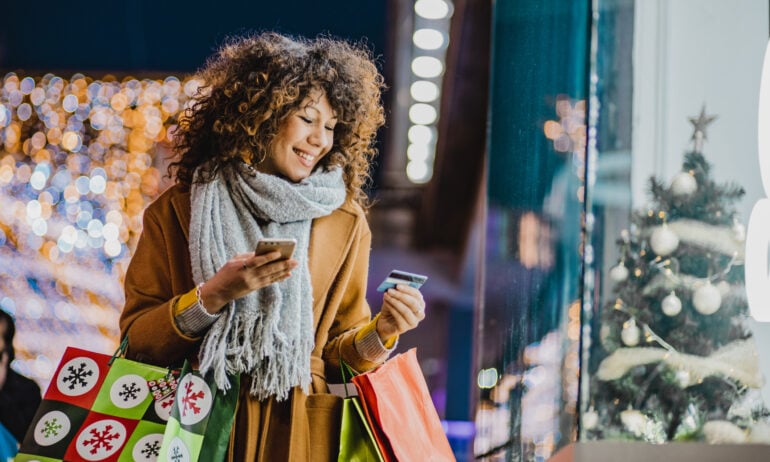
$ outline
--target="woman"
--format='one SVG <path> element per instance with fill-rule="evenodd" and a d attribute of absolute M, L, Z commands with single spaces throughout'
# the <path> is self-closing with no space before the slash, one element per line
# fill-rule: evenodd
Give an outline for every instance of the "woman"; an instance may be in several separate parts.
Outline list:
<path fill-rule="evenodd" d="M 329 394 L 325 374 L 340 370 L 340 358 L 357 371 L 367 371 L 386 360 L 399 335 L 415 327 L 424 317 L 424 301 L 419 291 L 403 285 L 384 293 L 381 311 L 373 320 L 365 298 L 371 236 L 364 212 L 366 197 L 362 190 L 374 150 L 375 133 L 384 121 L 380 97 L 383 80 L 365 49 L 329 38 L 295 39 L 272 33 L 232 39 L 211 58 L 199 74 L 205 84 L 176 133 L 176 148 L 181 157 L 171 165 L 177 182 L 145 210 L 143 231 L 125 278 L 126 303 L 120 322 L 122 335 L 128 339 L 128 357 L 165 366 L 190 358 L 223 389 L 228 388 L 227 373 L 241 373 L 238 408 L 232 432 L 228 458 L 237 461 L 296 461 L 336 459 L 334 413 L 340 398 Z M 280 260 L 278 252 L 256 256 L 254 249 L 260 237 L 297 239 L 293 258 Z"/>

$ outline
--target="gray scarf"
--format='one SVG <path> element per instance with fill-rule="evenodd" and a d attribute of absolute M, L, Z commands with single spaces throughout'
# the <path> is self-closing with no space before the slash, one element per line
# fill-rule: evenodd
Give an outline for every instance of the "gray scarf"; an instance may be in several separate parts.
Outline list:
<path fill-rule="evenodd" d="M 211 278 L 230 258 L 239 253 L 253 252 L 259 239 L 263 237 L 295 238 L 297 242 L 293 258 L 300 262 L 290 278 L 263 288 L 229 303 L 204 337 L 200 352 L 200 369 L 202 373 L 212 372 L 216 385 L 223 390 L 229 389 L 227 374 L 246 373 L 252 377 L 250 393 L 261 400 L 274 395 L 279 400 L 286 399 L 292 387 L 299 385 L 306 393 L 311 380 L 310 359 L 314 343 L 311 281 L 307 262 L 311 220 L 328 215 L 343 203 L 346 193 L 341 168 L 326 171 L 320 169 L 299 183 L 291 183 L 277 176 L 261 173 L 244 164 L 223 167 L 212 181 L 205 183 L 192 182 L 191 194 L 190 253 L 194 281 L 198 283 Z M 197 180 L 200 169 L 194 174 Z"/>

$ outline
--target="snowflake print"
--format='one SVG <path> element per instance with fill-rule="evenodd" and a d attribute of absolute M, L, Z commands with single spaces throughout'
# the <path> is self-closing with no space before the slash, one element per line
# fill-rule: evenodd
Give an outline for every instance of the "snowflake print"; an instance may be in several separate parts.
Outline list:
<path fill-rule="evenodd" d="M 184 459 L 184 455 L 182 454 L 181 450 L 178 446 L 174 446 L 172 450 L 172 454 L 170 455 L 170 459 L 175 462 L 178 462 Z"/>
<path fill-rule="evenodd" d="M 45 438 L 49 438 L 53 436 L 59 436 L 59 431 L 63 428 L 62 424 L 58 422 L 58 419 L 54 418 L 53 419 L 45 421 L 42 430 L 42 432 Z"/>
<path fill-rule="evenodd" d="M 132 382 L 129 384 L 122 384 L 122 391 L 117 394 L 122 397 L 124 401 L 135 400 L 138 398 L 138 394 L 141 390 L 136 383 Z"/>
<path fill-rule="evenodd" d="M 104 459 L 116 453 L 121 449 L 127 438 L 127 428 L 120 422 L 113 419 L 105 419 L 94 422 L 83 429 L 77 438 L 76 443 L 76 450 L 81 458 L 92 461 Z"/>
<path fill-rule="evenodd" d="M 44 447 L 53 445 L 68 437 L 71 427 L 71 422 L 66 414 L 58 410 L 54 410 L 43 415 L 38 421 L 34 428 L 33 438 L 36 444 Z"/>
<path fill-rule="evenodd" d="M 150 391 L 146 380 L 142 377 L 136 374 L 125 374 L 115 380 L 110 388 L 110 398 L 112 403 L 119 408 L 126 409 L 138 406 L 144 403 L 146 398 L 150 397 Z"/>
<path fill-rule="evenodd" d="M 180 421 L 181 425 L 194 425 L 204 420 L 209 416 L 213 402 L 213 395 L 209 386 L 198 374 L 189 374 L 180 382 L 179 386 L 176 405 L 179 413 Z"/>
<path fill-rule="evenodd" d="M 204 398 L 205 394 L 202 390 L 200 391 L 193 391 L 194 385 L 192 381 L 190 381 L 185 384 L 184 391 L 184 395 L 181 400 L 183 405 L 182 412 L 183 417 L 187 415 L 187 411 L 191 409 L 194 414 L 199 414 L 201 411 L 201 407 L 197 404 L 198 400 Z"/>
<path fill-rule="evenodd" d="M 146 443 L 144 447 L 140 452 L 147 459 L 152 459 L 156 458 L 159 454 L 160 448 L 161 445 L 159 441 L 153 441 L 150 443 Z"/>
<path fill-rule="evenodd" d="M 120 433 L 116 432 L 113 432 L 113 426 L 108 424 L 104 428 L 104 430 L 100 430 L 96 428 L 92 428 L 89 432 L 93 438 L 83 441 L 83 445 L 88 446 L 94 445 L 90 450 L 90 454 L 96 454 L 100 449 L 104 449 L 110 452 L 113 448 L 113 442 L 121 437 Z"/>
<path fill-rule="evenodd" d="M 100 379 L 100 368 L 96 361 L 86 356 L 79 356 L 71 359 L 61 366 L 56 379 L 56 390 L 67 396 L 80 396 L 90 392 L 98 383 Z"/>
<path fill-rule="evenodd" d="M 160 455 L 163 438 L 163 433 L 150 433 L 139 439 L 134 445 L 131 451 L 131 458 L 123 457 L 127 455 L 124 449 L 120 459 L 132 460 L 136 462 L 144 461 L 151 462 L 157 461 Z"/>
<path fill-rule="evenodd" d="M 84 362 L 79 362 L 77 368 L 71 366 L 67 367 L 68 375 L 62 379 L 65 383 L 69 382 L 68 390 L 74 390 L 76 386 L 85 387 L 90 383 L 87 378 L 93 375 L 94 371 L 88 368 L 87 364 Z"/>

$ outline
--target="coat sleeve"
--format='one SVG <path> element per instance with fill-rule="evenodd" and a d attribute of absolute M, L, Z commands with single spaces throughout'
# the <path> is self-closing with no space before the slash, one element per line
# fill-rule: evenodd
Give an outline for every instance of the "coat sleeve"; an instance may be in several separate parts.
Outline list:
<path fill-rule="evenodd" d="M 175 215 L 151 206 L 144 213 L 143 230 L 127 270 L 124 286 L 126 302 L 119 321 L 122 338 L 128 338 L 128 357 L 138 360 L 164 366 L 179 366 L 185 358 L 195 357 L 200 339 L 187 336 L 179 330 L 173 318 L 174 306 L 180 295 L 191 289 L 193 284 L 189 269 L 189 256 L 185 238 L 178 221 L 169 218 Z"/>
<path fill-rule="evenodd" d="M 366 299 L 366 295 L 371 244 L 371 232 L 362 211 L 361 218 L 347 256 L 342 266 L 336 286 L 334 290 L 339 298 L 339 305 L 329 331 L 329 340 L 324 348 L 324 361 L 333 369 L 339 370 L 340 356 L 355 370 L 360 372 L 371 369 L 379 365 L 362 357 L 357 350 L 355 344 L 355 337 L 357 332 L 371 321 L 371 309 Z"/>

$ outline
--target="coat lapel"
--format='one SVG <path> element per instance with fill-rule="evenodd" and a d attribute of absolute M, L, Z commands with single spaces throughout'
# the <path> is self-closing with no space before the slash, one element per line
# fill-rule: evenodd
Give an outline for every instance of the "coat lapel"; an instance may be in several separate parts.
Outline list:
<path fill-rule="evenodd" d="M 356 216 L 343 206 L 331 214 L 314 220 L 312 226 L 310 244 L 308 251 L 309 259 L 309 268 L 313 290 L 314 318 L 314 326 L 318 323 L 326 297 L 351 245 L 357 223 Z"/>

